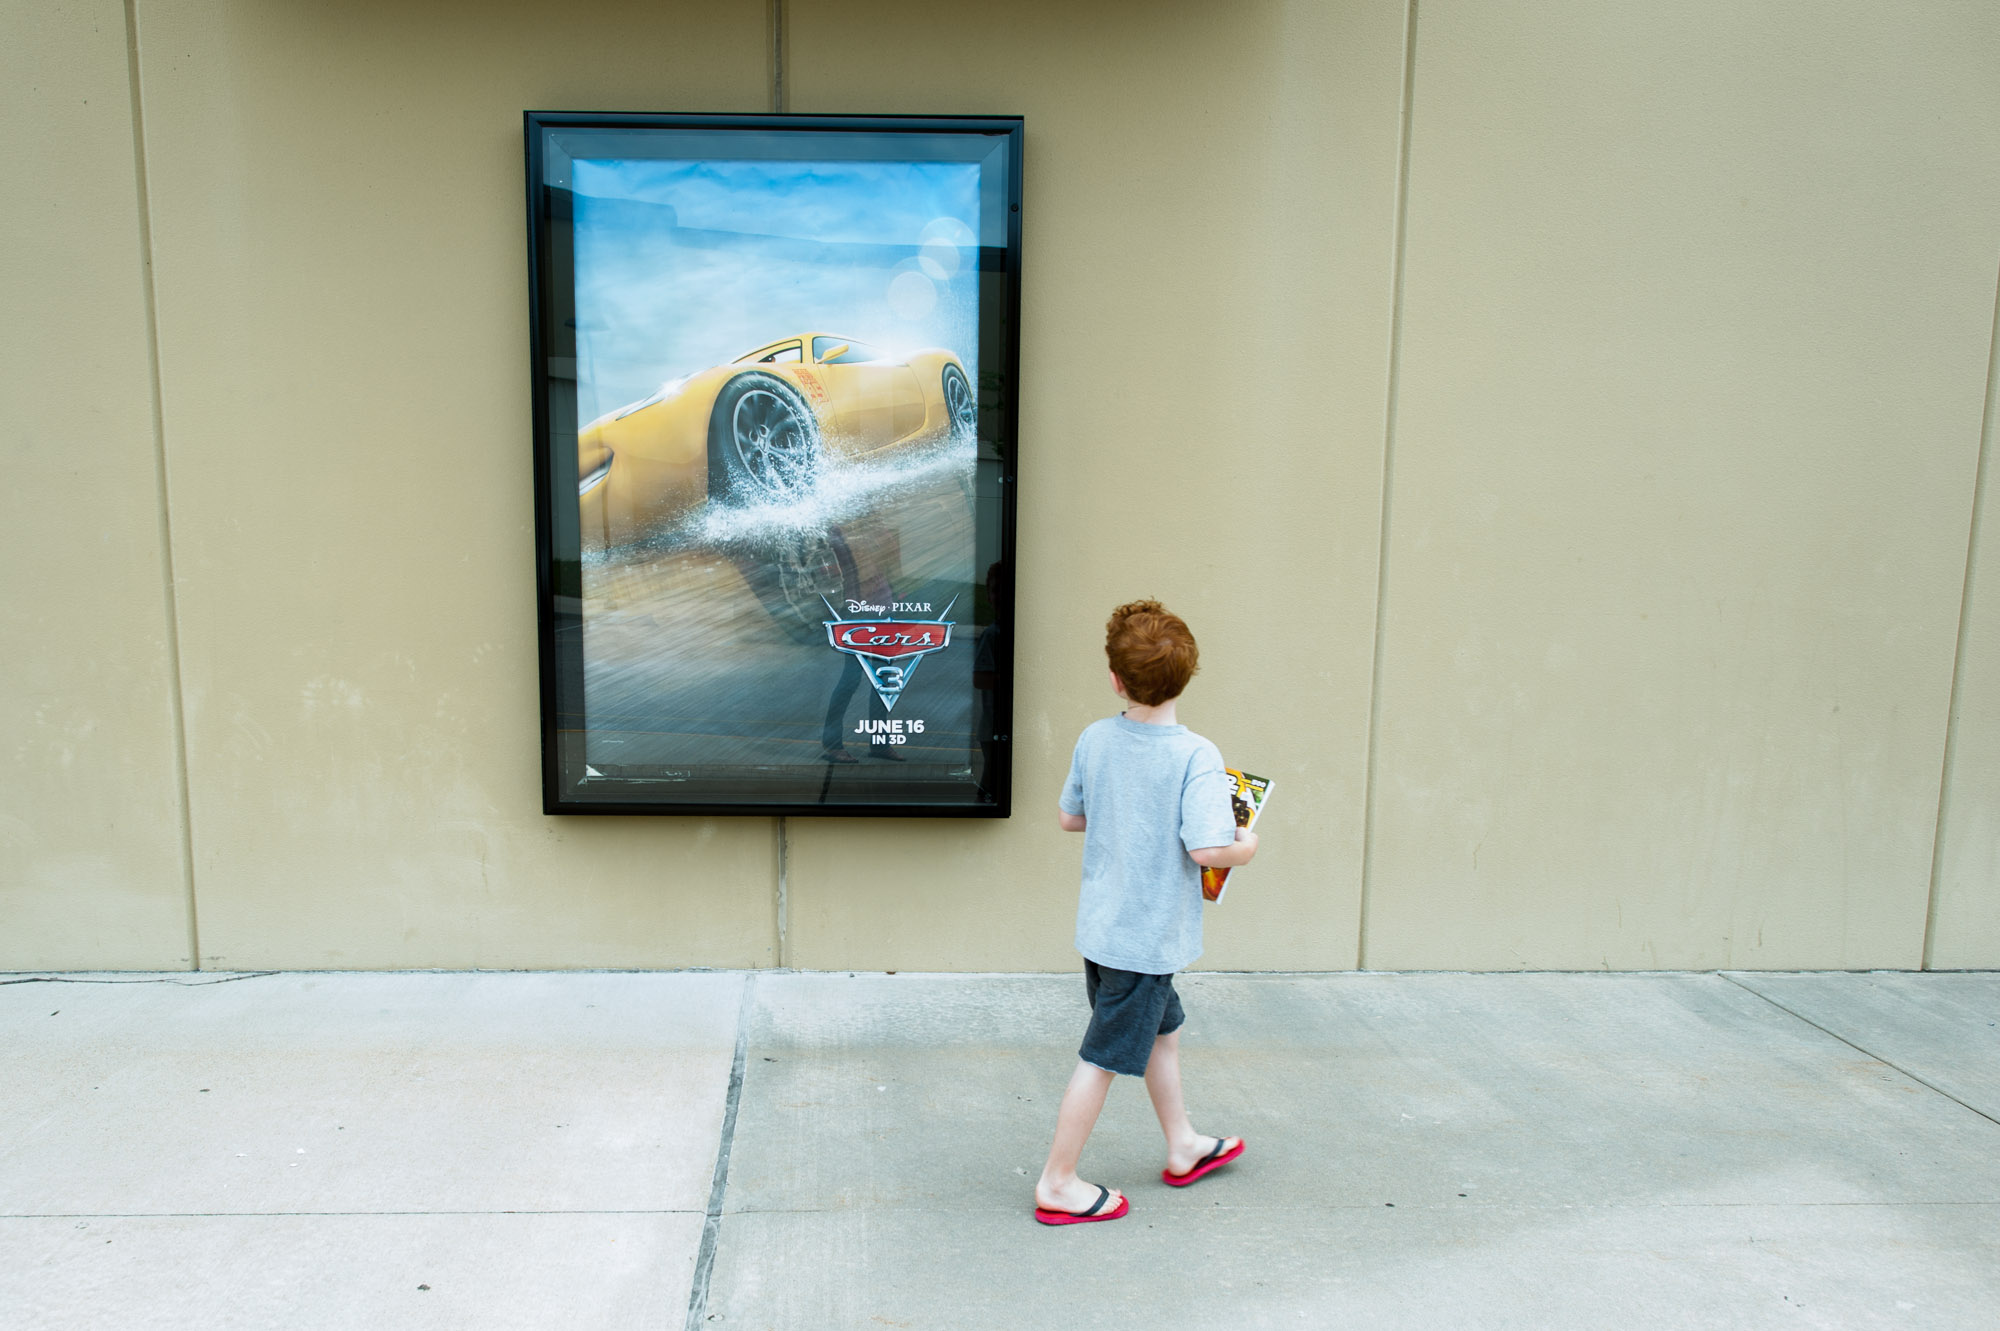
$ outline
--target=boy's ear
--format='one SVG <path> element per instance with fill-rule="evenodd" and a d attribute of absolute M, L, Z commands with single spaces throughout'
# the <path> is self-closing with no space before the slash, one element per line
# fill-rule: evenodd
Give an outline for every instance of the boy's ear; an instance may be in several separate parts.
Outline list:
<path fill-rule="evenodd" d="M 1129 696 L 1121 679 L 1115 670 L 1108 670 L 1112 689 L 1117 696 L 1129 700 Z"/>

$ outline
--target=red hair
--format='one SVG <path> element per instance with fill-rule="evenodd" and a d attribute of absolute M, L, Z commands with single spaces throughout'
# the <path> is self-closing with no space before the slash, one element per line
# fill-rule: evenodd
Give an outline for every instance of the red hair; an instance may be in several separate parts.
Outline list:
<path fill-rule="evenodd" d="M 1111 670 L 1118 675 L 1130 700 L 1143 705 L 1158 705 L 1179 696 L 1198 669 L 1198 647 L 1185 622 L 1154 600 L 1140 600 L 1118 606 L 1107 623 L 1106 650 Z"/>

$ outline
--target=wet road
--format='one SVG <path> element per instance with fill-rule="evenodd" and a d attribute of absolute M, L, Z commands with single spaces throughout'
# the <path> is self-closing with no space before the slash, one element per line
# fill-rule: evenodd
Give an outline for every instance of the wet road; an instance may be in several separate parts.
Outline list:
<path fill-rule="evenodd" d="M 855 464 L 827 471 L 812 494 L 788 505 L 700 509 L 644 551 L 626 551 L 585 563 L 583 590 L 587 762 L 600 774 L 670 780 L 700 775 L 795 775 L 823 783 L 890 785 L 964 777 L 975 761 L 974 626 L 975 541 L 968 452 L 888 466 Z M 920 658 L 892 712 L 886 712 L 847 657 L 828 645 L 828 601 L 847 619 L 869 616 L 849 603 L 928 603 L 932 610 L 902 616 L 954 620 L 950 647 Z M 886 716 L 903 722 L 904 743 L 876 745 L 856 727 Z M 824 756 L 829 738 L 855 761 L 831 762 Z"/>

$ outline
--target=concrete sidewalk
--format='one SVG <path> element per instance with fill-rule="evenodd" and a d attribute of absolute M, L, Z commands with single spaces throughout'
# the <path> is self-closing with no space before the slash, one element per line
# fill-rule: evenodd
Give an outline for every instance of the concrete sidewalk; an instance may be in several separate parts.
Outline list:
<path fill-rule="evenodd" d="M 1184 1064 L 1197 1125 L 1249 1139 L 1244 1160 L 1182 1192 L 1159 1183 L 1161 1148 L 1143 1087 L 1120 1080 L 1084 1162 L 1086 1175 L 1129 1192 L 1132 1216 L 1110 1224 L 1047 1230 L 1029 1218 L 1030 1196 L 1084 1016 L 1076 976 L 764 974 L 334 974 L 6 977 L 0 995 L 0 1328 L 407 1328 L 1080 1328 L 1140 1321 L 1167 1327 L 1994 1327 L 2000 1286 L 2000 974 L 1188 975 Z"/>

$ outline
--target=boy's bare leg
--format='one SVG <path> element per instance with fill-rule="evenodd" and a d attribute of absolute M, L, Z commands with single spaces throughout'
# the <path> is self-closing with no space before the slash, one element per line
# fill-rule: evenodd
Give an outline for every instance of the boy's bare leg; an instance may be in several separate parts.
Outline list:
<path fill-rule="evenodd" d="M 1167 1141 L 1167 1169 L 1176 1174 L 1184 1174 L 1213 1149 L 1219 1139 L 1197 1134 L 1185 1110 L 1178 1053 L 1178 1031 L 1156 1037 L 1145 1075 L 1145 1082 Z"/>
<path fill-rule="evenodd" d="M 1080 1181 L 1076 1172 L 1082 1150 L 1103 1107 L 1115 1074 L 1080 1060 L 1059 1106 L 1056 1130 L 1050 1154 L 1034 1191 L 1037 1205 L 1046 1209 L 1082 1212 L 1098 1200 L 1097 1186 Z M 1115 1210 L 1123 1194 L 1114 1189 L 1099 1213 Z"/>

